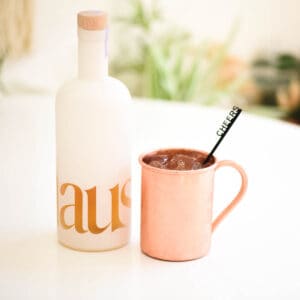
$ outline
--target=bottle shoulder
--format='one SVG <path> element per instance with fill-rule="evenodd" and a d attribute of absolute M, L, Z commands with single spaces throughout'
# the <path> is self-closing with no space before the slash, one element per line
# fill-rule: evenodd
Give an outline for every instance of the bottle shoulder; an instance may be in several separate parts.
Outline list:
<path fill-rule="evenodd" d="M 127 87 L 123 82 L 118 79 L 114 77 L 108 76 L 107 79 L 107 83 L 109 86 L 119 88 L 124 94 L 128 94 L 128 95 L 131 99 L 131 95 Z"/>
<path fill-rule="evenodd" d="M 65 83 L 59 88 L 57 92 L 56 101 L 62 101 L 65 99 L 69 99 L 78 100 L 83 99 L 84 101 L 93 100 L 109 99 L 111 101 L 115 99 L 119 101 L 121 100 L 126 101 L 131 101 L 131 96 L 129 91 L 125 84 L 124 84 L 119 80 L 113 77 L 107 76 L 105 79 L 97 81 L 87 80 L 82 80 L 78 78 L 75 78 Z"/>

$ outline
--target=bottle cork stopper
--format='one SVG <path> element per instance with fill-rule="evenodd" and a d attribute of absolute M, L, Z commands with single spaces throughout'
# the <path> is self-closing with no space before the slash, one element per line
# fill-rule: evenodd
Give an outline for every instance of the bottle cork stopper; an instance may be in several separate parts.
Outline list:
<path fill-rule="evenodd" d="M 77 14 L 78 27 L 79 27 L 85 30 L 102 30 L 106 28 L 107 26 L 108 20 L 107 13 L 106 13 L 102 11 L 82 11 Z"/>

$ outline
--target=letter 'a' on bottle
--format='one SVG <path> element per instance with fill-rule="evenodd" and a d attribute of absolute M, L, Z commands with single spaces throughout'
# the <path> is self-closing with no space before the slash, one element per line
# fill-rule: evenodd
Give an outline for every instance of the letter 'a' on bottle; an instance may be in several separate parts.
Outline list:
<path fill-rule="evenodd" d="M 77 14 L 78 34 L 78 74 L 74 79 L 67 82 L 58 90 L 56 100 L 56 146 L 57 168 L 57 225 L 58 241 L 63 245 L 70 248 L 83 251 L 103 251 L 118 248 L 128 244 L 130 233 L 130 214 L 131 210 L 130 183 L 131 124 L 131 98 L 126 86 L 116 79 L 108 76 L 108 17 L 106 13 L 101 11 L 84 11 Z"/>

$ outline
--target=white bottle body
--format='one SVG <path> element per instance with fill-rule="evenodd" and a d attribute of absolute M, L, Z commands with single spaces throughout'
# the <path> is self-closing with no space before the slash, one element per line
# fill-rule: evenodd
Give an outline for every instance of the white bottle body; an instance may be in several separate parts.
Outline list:
<path fill-rule="evenodd" d="M 113 249 L 123 246 L 128 242 L 130 233 L 130 164 L 131 98 L 127 89 L 119 80 L 106 76 L 100 80 L 85 80 L 77 79 L 64 85 L 58 92 L 56 102 L 57 179 L 57 195 L 58 239 L 64 245 L 75 249 L 87 251 L 99 251 Z"/>

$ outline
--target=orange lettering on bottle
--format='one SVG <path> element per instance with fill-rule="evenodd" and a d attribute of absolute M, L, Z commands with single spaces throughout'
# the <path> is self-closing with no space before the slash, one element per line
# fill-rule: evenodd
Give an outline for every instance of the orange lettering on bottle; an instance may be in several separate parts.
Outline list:
<path fill-rule="evenodd" d="M 110 190 L 112 198 L 112 210 L 111 214 L 112 222 L 112 231 L 125 226 L 120 220 L 119 213 L 119 185 L 117 185 L 110 189 Z"/>
<path fill-rule="evenodd" d="M 86 191 L 86 192 L 88 196 L 88 227 L 91 233 L 95 234 L 99 234 L 106 230 L 109 227 L 110 223 L 104 227 L 101 227 L 103 228 L 97 226 L 97 213 L 96 194 L 96 187 L 94 187 L 92 188 Z"/>
<path fill-rule="evenodd" d="M 129 208 L 131 207 L 131 200 L 129 196 L 127 195 L 126 194 L 126 188 L 130 182 L 130 179 L 128 179 L 123 186 L 121 192 L 121 201 L 123 204 L 125 206 Z"/>
<path fill-rule="evenodd" d="M 131 199 L 126 193 L 126 189 L 129 183 L 130 183 L 130 179 L 128 179 L 123 186 L 121 190 L 121 194 L 119 197 L 119 184 L 115 185 L 111 190 L 110 188 L 111 196 L 111 222 L 102 228 L 97 225 L 97 191 L 96 186 L 92 188 L 84 191 L 87 193 L 88 214 L 87 218 L 88 224 L 88 230 L 83 229 L 83 195 L 82 191 L 79 186 L 69 183 L 65 183 L 61 185 L 60 192 L 63 196 L 69 186 L 73 188 L 74 192 L 74 204 L 68 204 L 61 207 L 59 213 L 59 221 L 61 225 L 64 229 L 71 229 L 73 226 L 78 233 L 85 233 L 89 231 L 94 234 L 100 234 L 104 231 L 111 225 L 112 232 L 113 231 L 126 226 L 120 221 L 119 203 L 119 199 L 121 199 L 122 204 L 130 209 L 131 203 Z M 68 224 L 65 220 L 65 214 L 67 209 L 74 207 L 74 224 Z"/>
<path fill-rule="evenodd" d="M 75 203 L 73 204 L 65 205 L 61 208 L 60 213 L 60 222 L 63 228 L 65 229 L 69 229 L 75 226 L 76 231 L 80 233 L 84 233 L 88 230 L 84 230 L 83 227 L 82 213 L 83 209 L 83 197 L 81 189 L 76 185 L 70 183 L 66 183 L 61 186 L 60 192 L 63 196 L 65 194 L 66 190 L 69 186 L 74 188 L 74 195 Z M 65 210 L 73 206 L 74 207 L 74 211 L 75 211 L 74 217 L 75 219 L 74 224 L 70 225 L 68 225 L 65 221 Z"/>

